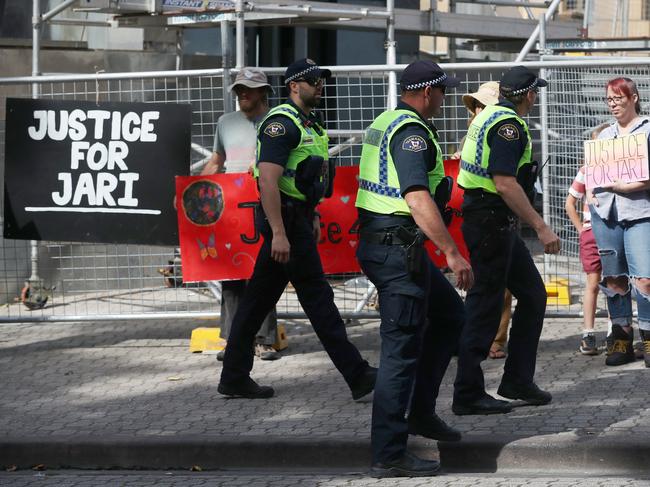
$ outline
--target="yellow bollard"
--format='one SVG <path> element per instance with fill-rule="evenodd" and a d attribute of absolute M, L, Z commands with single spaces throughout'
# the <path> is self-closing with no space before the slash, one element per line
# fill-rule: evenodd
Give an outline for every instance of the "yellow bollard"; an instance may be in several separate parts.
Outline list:
<path fill-rule="evenodd" d="M 571 304 L 571 299 L 569 281 L 566 279 L 557 279 L 545 283 L 547 295 L 547 305 L 567 306 Z"/>
<path fill-rule="evenodd" d="M 288 342 L 285 328 L 283 324 L 278 323 L 277 327 L 275 344 L 273 344 L 273 348 L 277 351 L 280 351 L 288 347 Z"/>
<path fill-rule="evenodd" d="M 226 342 L 220 336 L 220 328 L 214 327 L 209 328 L 207 327 L 199 327 L 192 331 L 189 350 L 193 353 L 224 350 Z"/>

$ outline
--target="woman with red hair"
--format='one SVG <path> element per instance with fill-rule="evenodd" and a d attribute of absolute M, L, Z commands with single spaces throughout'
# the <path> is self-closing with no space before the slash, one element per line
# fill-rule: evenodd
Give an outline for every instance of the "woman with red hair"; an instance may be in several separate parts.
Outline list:
<path fill-rule="evenodd" d="M 645 365 L 650 368 L 650 180 L 628 183 L 619 180 L 609 187 L 594 188 L 590 206 L 593 232 L 596 238 L 602 263 L 604 281 L 600 284 L 607 297 L 607 302 L 612 324 L 613 349 L 606 361 L 606 365 L 621 365 L 634 360 L 632 318 L 632 295 L 637 298 L 639 329 L 643 341 Z M 620 77 L 607 82 L 605 102 L 616 121 L 601 132 L 597 139 L 613 139 L 635 133 L 644 133 L 647 140 L 650 131 L 650 118 L 640 115 L 641 110 L 639 93 L 635 83 L 631 79 Z M 649 164 L 647 159 L 642 164 Z M 650 169 L 646 167 L 646 175 Z"/>

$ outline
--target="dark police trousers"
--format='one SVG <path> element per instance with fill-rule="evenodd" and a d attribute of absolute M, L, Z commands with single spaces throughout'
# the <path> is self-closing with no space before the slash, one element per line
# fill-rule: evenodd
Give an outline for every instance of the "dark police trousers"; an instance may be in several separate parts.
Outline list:
<path fill-rule="evenodd" d="M 313 232 L 313 211 L 299 205 L 289 208 L 283 205 L 282 216 L 290 247 L 290 258 L 288 264 L 281 264 L 271 258 L 271 231 L 266 219 L 259 224 L 264 241 L 257 257 L 253 273 L 233 320 L 224 357 L 221 381 L 227 384 L 236 384 L 248 378 L 253 365 L 253 344 L 257 333 L 264 319 L 279 300 L 288 282 L 294 286 L 299 300 L 318 337 L 332 361 L 349 385 L 369 366 L 357 349 L 348 339 L 344 323 L 334 302 L 334 294 L 324 275 Z"/>
<path fill-rule="evenodd" d="M 454 401 L 461 403 L 471 402 L 485 396 L 484 378 L 480 363 L 487 358 L 490 347 L 498 329 L 503 306 L 505 289 L 509 289 L 518 300 L 513 315 L 503 379 L 511 383 L 526 384 L 533 382 L 538 344 L 542 329 L 547 297 L 544 284 L 528 250 L 517 233 L 514 217 L 509 217 L 507 210 L 486 210 L 464 211 L 463 236 L 470 253 L 470 258 L 476 284 L 468 291 L 465 301 L 466 323 L 460 341 L 457 375 L 454 386 Z"/>
<path fill-rule="evenodd" d="M 361 240 L 356 254 L 363 271 L 377 288 L 381 319 L 380 329 L 381 341 L 381 352 L 379 369 L 374 394 L 371 433 L 373 462 L 384 462 L 394 460 L 402 456 L 406 449 L 408 434 L 408 427 L 405 415 L 410 403 L 410 415 L 426 416 L 434 412 L 439 387 L 452 355 L 455 351 L 464 321 L 464 307 L 460 296 L 440 271 L 433 265 L 428 256 L 423 255 L 420 275 L 413 277 L 406 271 L 404 246 L 369 243 Z"/>

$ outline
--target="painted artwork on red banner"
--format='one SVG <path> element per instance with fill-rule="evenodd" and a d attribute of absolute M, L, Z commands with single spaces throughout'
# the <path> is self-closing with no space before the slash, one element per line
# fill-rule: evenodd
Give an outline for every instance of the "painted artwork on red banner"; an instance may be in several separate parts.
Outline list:
<path fill-rule="evenodd" d="M 183 278 L 184 282 L 215 280 L 248 279 L 252 273 L 256 257 L 261 244 L 261 237 L 254 227 L 254 212 L 259 200 L 254 180 L 250 175 L 242 173 L 205 176 L 180 176 L 176 178 L 177 205 Z M 325 274 L 336 274 L 360 271 L 355 255 L 358 240 L 357 213 L 355 205 L 358 182 L 358 167 L 337 167 L 335 188 L 332 197 L 323 201 L 318 208 L 321 215 L 321 239 L 318 246 Z M 449 230 L 465 257 L 467 253 L 460 231 L 461 218 L 454 216 Z M 426 247 L 437 266 L 444 267 L 446 263 L 444 256 L 428 241 Z M 450 204 L 458 215 L 462 201 L 462 191 L 455 186 Z M 455 179 L 458 172 L 458 161 L 445 161 L 446 172 Z"/>
<path fill-rule="evenodd" d="M 183 282 L 242 279 L 250 277 L 261 242 L 261 238 L 254 228 L 254 210 L 258 203 L 257 191 L 254 179 L 246 173 L 240 174 L 222 174 L 206 176 L 176 176 L 177 207 L 183 277 Z"/>

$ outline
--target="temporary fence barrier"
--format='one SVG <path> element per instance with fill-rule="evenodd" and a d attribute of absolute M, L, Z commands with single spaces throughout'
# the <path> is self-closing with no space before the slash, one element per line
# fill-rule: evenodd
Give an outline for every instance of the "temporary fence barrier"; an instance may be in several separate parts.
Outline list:
<path fill-rule="evenodd" d="M 0 280 L 0 322 L 59 321 L 185 317 L 215 318 L 219 315 L 219 287 L 214 283 L 182 283 L 178 250 L 171 247 L 39 241 L 32 260 L 29 241 L 0 240 L 2 276 Z M 611 118 L 603 100 L 606 81 L 621 74 L 637 80 L 643 101 L 650 95 L 650 59 L 602 59 L 570 57 L 523 64 L 540 71 L 550 81 L 535 110 L 528 116 L 537 155 L 548 154 L 544 169 L 544 217 L 562 237 L 563 251 L 559 256 L 543 256 L 532 232 L 523 230 L 546 282 L 555 281 L 563 298 L 568 291 L 569 303 L 552 295 L 547 313 L 558 315 L 577 316 L 581 312 L 580 300 L 584 279 L 578 259 L 577 235 L 565 214 L 564 203 L 568 188 L 581 163 L 582 143 L 592 128 Z M 192 137 L 191 170 L 196 174 L 210 155 L 217 119 L 223 113 L 234 109 L 234 100 L 225 88 L 234 78 L 235 70 L 215 70 L 44 76 L 0 79 L 0 159 L 4 165 L 5 101 L 7 97 L 31 97 L 32 82 L 39 85 L 39 98 L 57 100 L 188 103 L 192 106 Z M 359 158 L 363 131 L 387 106 L 390 67 L 384 65 L 332 67 L 333 78 L 327 82 L 321 112 L 329 132 L 338 165 L 357 165 Z M 474 92 L 482 82 L 496 80 L 512 63 L 459 63 L 442 66 L 461 79 L 461 86 L 447 94 L 441 116 L 434 119 L 445 156 L 450 157 L 456 151 L 467 128 L 468 115 L 461 98 L 464 93 Z M 331 275 L 337 305 L 346 318 L 377 317 L 372 289 L 362 275 Z M 277 306 L 280 318 L 301 318 L 305 316 L 290 285 Z M 282 82 L 283 68 L 266 68 L 275 91 L 270 100 L 272 106 L 280 102 L 286 94 Z M 26 300 L 33 310 L 21 303 L 21 292 Z M 392 67 L 399 74 L 405 65 Z M 539 110 L 540 103 L 545 103 L 547 110 Z M 541 137 L 542 127 L 547 137 Z"/>

